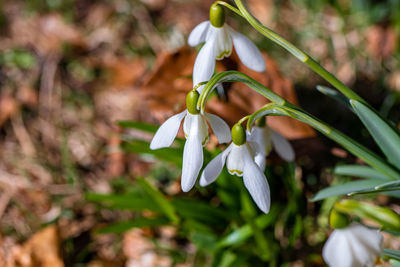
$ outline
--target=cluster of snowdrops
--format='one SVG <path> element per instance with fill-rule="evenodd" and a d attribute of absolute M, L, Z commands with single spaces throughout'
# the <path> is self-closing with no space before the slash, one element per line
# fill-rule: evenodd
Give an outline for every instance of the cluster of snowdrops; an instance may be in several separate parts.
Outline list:
<path fill-rule="evenodd" d="M 211 91 L 217 88 L 221 88 L 221 82 L 210 83 L 215 73 L 215 61 L 230 56 L 233 46 L 242 64 L 255 71 L 262 72 L 266 67 L 265 60 L 255 44 L 242 34 L 235 31 L 225 23 L 225 13 L 222 1 L 218 1 L 210 7 L 210 20 L 201 23 L 193 29 L 188 40 L 189 45 L 196 46 L 204 43 L 196 59 L 193 70 L 193 89 L 188 92 L 186 99 L 186 109 L 165 121 L 157 131 L 150 145 L 151 149 L 157 149 L 171 146 L 179 130 L 182 120 L 186 142 L 184 147 L 181 182 L 182 191 L 187 192 L 191 190 L 200 176 L 199 182 L 201 186 L 206 186 L 215 181 L 225 165 L 230 174 L 243 177 L 244 185 L 261 211 L 265 213 L 269 213 L 271 202 L 269 185 L 264 171 L 266 166 L 266 158 L 273 148 L 281 158 L 287 161 L 293 161 L 295 157 L 294 150 L 288 141 L 281 135 L 268 127 L 266 117 L 261 113 L 249 120 L 249 116 L 244 117 L 231 128 L 219 117 L 204 111 L 204 104 Z M 323 248 L 323 257 L 329 266 L 337 267 L 356 266 L 374 266 L 382 253 L 382 235 L 378 230 L 372 229 L 355 222 L 351 223 L 348 216 L 333 209 L 330 215 L 330 225 L 334 230 Z M 225 143 L 229 144 L 224 151 L 210 161 L 200 174 L 203 164 L 203 149 L 209 138 L 209 124 L 220 144 Z M 242 125 L 248 119 L 248 129 Z"/>

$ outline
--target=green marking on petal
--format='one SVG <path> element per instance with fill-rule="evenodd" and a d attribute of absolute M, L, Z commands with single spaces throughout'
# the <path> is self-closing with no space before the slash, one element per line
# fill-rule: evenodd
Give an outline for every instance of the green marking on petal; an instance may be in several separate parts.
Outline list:
<path fill-rule="evenodd" d="M 224 50 L 222 53 L 216 56 L 216 59 L 221 60 L 225 57 L 229 57 L 231 54 L 232 50 Z"/>
<path fill-rule="evenodd" d="M 232 169 L 228 169 L 228 172 L 232 175 L 237 174 L 235 175 L 242 176 L 243 174 L 243 172 L 239 170 L 235 169 L 231 170 Z"/>

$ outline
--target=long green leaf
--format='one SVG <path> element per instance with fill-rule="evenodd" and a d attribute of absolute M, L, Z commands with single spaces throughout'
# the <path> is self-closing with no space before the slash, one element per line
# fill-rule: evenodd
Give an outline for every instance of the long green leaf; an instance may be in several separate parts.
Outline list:
<path fill-rule="evenodd" d="M 338 175 L 343 175 L 347 176 L 360 177 L 370 179 L 392 180 L 390 177 L 380 172 L 379 172 L 372 168 L 367 166 L 359 165 L 342 165 L 335 167 L 335 168 L 333 172 Z"/>
<path fill-rule="evenodd" d="M 378 185 L 382 184 L 382 180 L 380 179 L 366 179 L 368 180 L 363 180 L 353 181 L 346 183 L 338 185 L 325 188 L 319 191 L 311 200 L 312 201 L 318 201 L 329 197 L 336 196 L 345 195 L 359 191 L 373 188 Z"/>
<path fill-rule="evenodd" d="M 186 198 L 175 198 L 171 201 L 177 212 L 182 218 L 197 220 L 195 221 L 207 222 L 211 224 L 221 224 L 221 222 L 225 222 L 233 216 L 224 210 L 216 208 L 207 203 L 201 202 L 199 200 L 195 200 Z"/>
<path fill-rule="evenodd" d="M 342 103 L 348 107 L 350 107 L 350 104 L 348 99 L 342 94 L 337 91 L 325 86 L 318 85 L 316 88 L 317 90 L 325 95 L 330 97 L 336 100 L 341 103 Z"/>
<path fill-rule="evenodd" d="M 142 122 L 130 121 L 120 121 L 116 123 L 123 128 L 128 128 L 140 130 L 145 132 L 154 133 L 158 130 L 159 126 Z"/>
<path fill-rule="evenodd" d="M 344 199 L 335 203 L 334 207 L 337 211 L 349 214 L 350 215 L 355 215 L 362 218 L 372 220 L 376 222 L 381 225 L 385 229 L 392 230 L 398 232 L 400 229 L 400 216 L 392 210 L 386 207 L 378 206 L 373 204 L 362 202 L 357 201 L 350 199 Z"/>
<path fill-rule="evenodd" d="M 104 204 L 111 209 L 126 209 L 134 211 L 150 210 L 159 212 L 161 211 L 160 207 L 153 202 L 147 195 L 133 194 L 118 195 L 110 194 L 103 194 L 89 193 L 85 195 L 86 200 L 93 202 L 103 203 Z"/>
<path fill-rule="evenodd" d="M 133 219 L 129 221 L 126 221 L 120 222 L 110 225 L 103 227 L 97 230 L 96 233 L 102 234 L 115 233 L 122 233 L 132 228 L 154 227 L 156 226 L 165 225 L 169 223 L 168 219 L 164 217 L 154 218 L 147 218 L 141 217 L 139 218 Z"/>
<path fill-rule="evenodd" d="M 229 246 L 237 245 L 242 243 L 253 235 L 253 228 L 248 223 L 240 228 L 234 231 L 218 242 L 217 247 L 221 248 Z M 261 230 L 273 224 L 276 220 L 276 218 L 281 209 L 278 205 L 273 205 L 269 213 L 270 214 L 265 214 L 261 215 L 255 219 L 255 223 L 260 230 Z"/>
<path fill-rule="evenodd" d="M 123 143 L 122 147 L 126 150 L 133 153 L 142 154 L 149 154 L 154 156 L 160 159 L 174 164 L 180 167 L 182 163 L 182 155 L 183 151 L 182 149 L 174 148 L 165 148 L 153 150 L 150 149 L 150 146 L 148 142 L 137 140 L 135 140 L 131 142 L 127 142 Z"/>
<path fill-rule="evenodd" d="M 146 193 L 151 197 L 154 202 L 158 204 L 161 210 L 172 222 L 177 223 L 179 222 L 179 218 L 176 214 L 176 212 L 174 206 L 165 198 L 163 194 L 151 185 L 144 179 L 140 178 L 137 180 Z"/>
<path fill-rule="evenodd" d="M 394 259 L 400 261 L 400 251 L 396 250 L 395 250 L 384 248 L 383 251 L 383 256 L 390 257 L 388 258 Z"/>
<path fill-rule="evenodd" d="M 357 114 L 372 136 L 377 144 L 390 162 L 398 168 L 400 168 L 400 136 L 397 130 L 387 123 L 376 113 L 364 104 L 355 100 L 351 100 L 350 102 Z M 400 179 L 398 176 L 397 179 Z"/>

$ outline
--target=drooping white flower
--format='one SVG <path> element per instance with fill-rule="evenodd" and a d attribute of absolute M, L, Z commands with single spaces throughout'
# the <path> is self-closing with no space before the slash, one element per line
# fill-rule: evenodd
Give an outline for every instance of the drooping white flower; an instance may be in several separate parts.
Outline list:
<path fill-rule="evenodd" d="M 186 139 L 186 142 L 184 148 L 182 169 L 181 186 L 183 191 L 186 192 L 190 190 L 194 185 L 200 170 L 203 164 L 203 152 L 202 147 L 208 142 L 208 129 L 207 120 L 220 143 L 225 143 L 231 141 L 229 126 L 219 117 L 215 115 L 207 113 L 201 114 L 192 114 L 187 110 L 184 111 L 171 117 L 162 124 L 152 139 L 150 146 L 152 150 L 170 146 L 178 133 L 182 119 L 184 118 L 183 128 Z"/>
<path fill-rule="evenodd" d="M 370 229 L 358 223 L 352 223 L 345 228 L 335 229 L 323 247 L 323 258 L 330 267 L 366 267 L 375 266 L 377 258 L 381 256 L 383 247 L 383 235 L 377 230 Z"/>
<path fill-rule="evenodd" d="M 196 46 L 204 42 L 205 42 L 196 59 L 193 71 L 193 84 L 196 85 L 201 82 L 208 81 L 213 75 L 215 68 L 215 61 L 216 59 L 220 60 L 231 55 L 232 50 L 232 46 L 234 46 L 238 56 L 244 65 L 253 70 L 260 72 L 265 70 L 266 65 L 263 57 L 259 49 L 255 46 L 253 42 L 243 35 L 233 30 L 232 28 L 225 24 L 221 27 L 214 27 L 210 21 L 204 21 L 195 27 L 189 36 L 188 41 L 189 45 Z M 198 88 L 200 93 L 202 87 Z"/>
<path fill-rule="evenodd" d="M 200 182 L 200 186 L 206 186 L 215 181 L 221 172 L 225 163 L 230 174 L 235 174 L 238 176 L 243 177 L 244 184 L 257 205 L 264 213 L 268 213 L 270 208 L 270 192 L 269 185 L 263 171 L 259 167 L 254 160 L 254 156 L 255 152 L 253 147 L 243 138 L 244 142 L 235 142 L 234 133 L 235 125 L 232 131 L 232 137 L 234 142 L 230 145 L 221 153 L 217 156 L 206 166 L 201 175 Z M 245 136 L 244 130 L 243 132 Z"/>
<path fill-rule="evenodd" d="M 293 148 L 286 138 L 274 131 L 267 125 L 262 127 L 258 126 L 254 126 L 249 136 L 249 140 L 254 142 L 259 146 L 258 153 L 255 157 L 255 161 L 262 171 L 265 169 L 266 161 L 266 157 L 270 152 L 273 148 L 281 158 L 288 162 L 293 161 L 295 157 L 295 153 Z"/>

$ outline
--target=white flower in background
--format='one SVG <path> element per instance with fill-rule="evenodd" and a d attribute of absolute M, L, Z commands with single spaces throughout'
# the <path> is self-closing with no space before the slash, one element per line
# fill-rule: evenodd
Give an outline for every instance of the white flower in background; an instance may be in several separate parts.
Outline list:
<path fill-rule="evenodd" d="M 278 133 L 272 130 L 268 125 L 264 124 L 263 126 L 254 126 L 248 138 L 259 146 L 258 153 L 255 157 L 255 161 L 262 171 L 265 169 L 266 161 L 266 157 L 270 152 L 273 148 L 281 158 L 288 162 L 293 161 L 295 157 L 295 153 L 293 148 L 287 139 Z"/>
<path fill-rule="evenodd" d="M 217 156 L 206 166 L 201 175 L 200 182 L 200 186 L 205 186 L 215 181 L 221 172 L 225 163 L 230 174 L 235 174 L 238 176 L 243 176 L 243 180 L 246 187 L 256 204 L 264 213 L 268 213 L 270 208 L 270 191 L 268 183 L 264 173 L 254 161 L 254 148 L 246 140 L 245 132 L 242 126 L 237 123 L 232 129 L 232 137 L 233 143 L 227 147 L 224 151 Z"/>
<path fill-rule="evenodd" d="M 170 146 L 173 142 L 179 130 L 183 117 L 184 119 L 183 128 L 186 139 L 187 139 L 184 148 L 182 170 L 181 185 L 183 192 L 188 192 L 194 185 L 200 170 L 203 164 L 203 152 L 202 147 L 208 142 L 208 128 L 207 121 L 208 121 L 219 142 L 224 143 L 229 142 L 231 139 L 229 126 L 219 117 L 205 112 L 204 115 L 200 114 L 196 109 L 196 105 L 199 94 L 195 91 L 191 91 L 187 97 L 187 105 L 188 109 L 171 117 L 162 124 L 155 134 L 151 142 L 150 147 L 152 150 Z"/>
<path fill-rule="evenodd" d="M 323 248 L 323 258 L 330 267 L 354 267 L 375 266 L 377 259 L 382 255 L 383 235 L 377 230 L 370 229 L 358 223 L 352 223 L 346 227 L 334 230 L 325 244 Z"/>
<path fill-rule="evenodd" d="M 260 72 L 265 70 L 266 65 L 263 57 L 259 49 L 255 46 L 253 42 L 243 35 L 235 31 L 230 27 L 224 23 L 225 19 L 224 17 L 223 8 L 218 5 L 213 5 L 210 10 L 210 21 L 205 21 L 201 23 L 194 28 L 189 36 L 188 41 L 189 45 L 196 46 L 204 42 L 205 42 L 196 59 L 193 71 L 193 84 L 196 85 L 201 82 L 208 81 L 213 75 L 215 68 L 215 59 L 221 60 L 225 57 L 229 57 L 232 51 L 232 46 L 234 46 L 237 54 L 244 65 L 253 70 Z M 197 91 L 201 92 L 203 86 L 200 86 Z"/>

